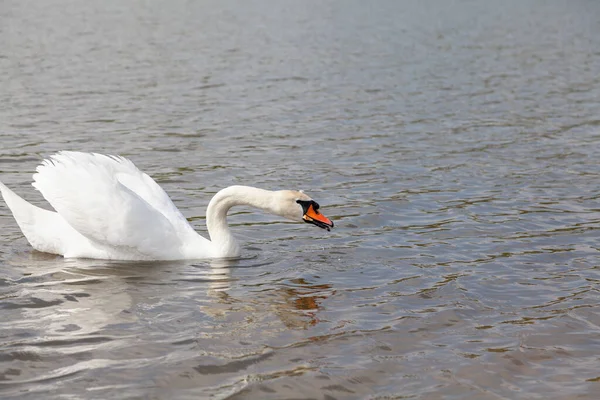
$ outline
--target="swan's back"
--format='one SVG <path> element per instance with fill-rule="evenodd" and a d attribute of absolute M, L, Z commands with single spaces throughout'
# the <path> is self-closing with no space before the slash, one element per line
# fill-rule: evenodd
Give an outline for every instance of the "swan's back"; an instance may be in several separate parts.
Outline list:
<path fill-rule="evenodd" d="M 98 251 L 114 253 L 114 258 L 123 258 L 123 254 L 130 253 L 130 259 L 169 259 L 180 258 L 181 248 L 190 237 L 197 235 L 161 187 L 150 177 L 141 171 L 130 161 L 124 158 L 91 153 L 69 152 L 63 151 L 52 156 L 43 162 L 37 169 L 33 184 L 66 222 L 89 241 Z M 72 253 L 65 256 L 86 257 L 85 249 L 71 249 Z M 95 253 L 87 256 L 97 258 Z"/>

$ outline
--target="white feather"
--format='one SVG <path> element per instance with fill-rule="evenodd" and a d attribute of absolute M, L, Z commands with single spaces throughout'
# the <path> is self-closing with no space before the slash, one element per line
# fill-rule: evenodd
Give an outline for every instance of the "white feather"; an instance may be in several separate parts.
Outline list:
<path fill-rule="evenodd" d="M 194 231 L 161 187 L 150 177 L 136 168 L 132 162 L 124 158 L 95 154 L 63 151 L 52 156 L 40 165 L 33 177 L 34 181 L 33 186 L 41 192 L 44 197 L 67 223 L 99 248 L 115 248 L 123 252 L 136 254 L 140 256 L 134 258 L 164 258 L 165 249 L 170 249 L 173 253 L 177 252 L 188 235 Z M 94 256 L 83 252 L 72 256 L 79 257 Z"/>

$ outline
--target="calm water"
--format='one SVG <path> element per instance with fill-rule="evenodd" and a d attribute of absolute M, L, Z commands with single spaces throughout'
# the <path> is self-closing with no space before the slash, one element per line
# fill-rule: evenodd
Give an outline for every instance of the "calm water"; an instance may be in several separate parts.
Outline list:
<path fill-rule="evenodd" d="M 595 399 L 600 388 L 600 151 L 600 3 L 591 1 L 551 2 L 375 2 L 317 1 L 289 2 L 8 0 L 0 2 L 0 179 L 36 205 L 46 204 L 29 183 L 38 161 L 59 149 L 125 154 L 160 183 L 203 235 L 205 208 L 216 190 L 234 183 L 271 189 L 302 188 L 314 197 L 337 226 L 331 233 L 237 208 L 230 219 L 245 247 L 241 261 L 150 263 L 126 263 L 65 259 L 32 251 L 2 201 L 0 208 L 0 394 L 3 399 L 199 399 L 378 399 L 401 398 L 450 399 Z"/>

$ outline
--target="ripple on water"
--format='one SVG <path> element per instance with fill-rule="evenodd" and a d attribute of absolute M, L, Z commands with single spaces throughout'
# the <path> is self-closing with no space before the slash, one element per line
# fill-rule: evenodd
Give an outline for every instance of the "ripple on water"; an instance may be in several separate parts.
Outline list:
<path fill-rule="evenodd" d="M 8 57 L 0 55 L 0 141 L 0 180 L 36 205 L 48 207 L 29 184 L 39 158 L 64 148 L 126 155 L 161 183 L 193 226 L 206 236 L 205 210 L 211 195 L 226 185 L 247 184 L 273 189 L 302 188 L 318 201 L 337 226 L 331 233 L 237 209 L 228 219 L 243 244 L 243 259 L 206 262 L 130 263 L 64 259 L 31 251 L 5 206 L 0 206 L 0 398 L 305 398 L 328 399 L 381 398 L 596 398 L 598 334 L 600 330 L 597 257 L 599 196 L 597 192 L 598 105 L 599 35 L 594 35 L 598 5 L 593 2 L 554 3 L 535 1 L 512 4 L 437 2 L 435 7 L 389 1 L 339 6 L 329 2 L 259 5 L 196 2 L 178 3 L 145 2 L 142 8 L 123 2 L 87 1 L 84 6 L 55 2 L 15 2 L 0 17 Z"/>

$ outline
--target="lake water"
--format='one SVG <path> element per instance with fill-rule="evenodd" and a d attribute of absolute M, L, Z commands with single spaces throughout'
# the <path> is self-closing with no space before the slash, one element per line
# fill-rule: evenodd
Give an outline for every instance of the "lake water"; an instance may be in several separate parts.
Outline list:
<path fill-rule="evenodd" d="M 193 225 L 205 235 L 204 210 L 215 191 L 232 184 L 307 190 L 337 226 L 331 232 L 262 215 L 245 208 L 234 209 L 230 221 L 243 244 L 242 260 L 141 263 L 71 260 L 32 251 L 2 201 L 0 207 L 0 397 L 4 399 L 383 399 L 596 399 L 600 388 L 600 27 L 598 2 L 346 1 L 129 1 L 9 0 L 0 2 L 0 179 L 31 202 L 48 207 L 31 185 L 31 174 L 41 159 L 62 148 L 126 155 L 161 184 Z"/>

